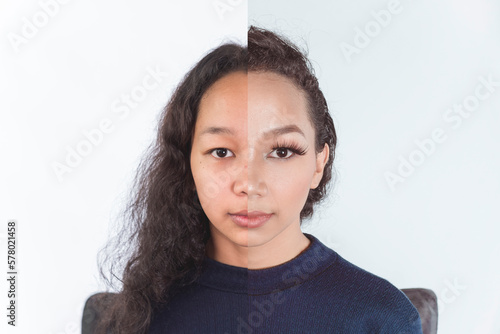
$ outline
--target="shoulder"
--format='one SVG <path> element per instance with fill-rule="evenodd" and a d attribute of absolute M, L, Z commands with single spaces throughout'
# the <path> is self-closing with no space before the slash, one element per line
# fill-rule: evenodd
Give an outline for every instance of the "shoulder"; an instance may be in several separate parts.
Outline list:
<path fill-rule="evenodd" d="M 367 326 L 380 333 L 421 333 L 421 327 L 420 318 L 417 310 L 403 292 L 388 281 L 357 266 L 346 260 L 337 254 L 335 261 L 323 273 L 321 278 L 322 286 L 329 291 L 323 291 L 331 297 L 344 304 L 345 310 L 357 310 L 353 312 L 359 320 L 363 319 Z"/>

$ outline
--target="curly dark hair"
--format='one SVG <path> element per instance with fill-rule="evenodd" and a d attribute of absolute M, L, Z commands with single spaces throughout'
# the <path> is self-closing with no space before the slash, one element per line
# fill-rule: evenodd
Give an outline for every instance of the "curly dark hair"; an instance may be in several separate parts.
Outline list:
<path fill-rule="evenodd" d="M 101 301 L 101 310 L 94 333 L 101 334 L 109 333 L 128 334 L 147 333 L 154 313 L 169 300 L 177 288 L 194 282 L 200 274 L 207 243 L 210 237 L 209 221 L 202 208 L 198 198 L 190 166 L 190 153 L 199 104 L 203 95 L 212 84 L 224 76 L 237 71 L 272 72 L 285 76 L 306 93 L 309 107 L 308 115 L 316 134 L 315 143 L 317 153 L 321 152 L 326 142 L 330 148 L 329 159 L 324 169 L 322 180 L 316 189 L 311 189 L 305 205 L 300 214 L 301 221 L 312 216 L 314 205 L 324 199 L 327 193 L 327 187 L 332 177 L 332 166 L 336 143 L 336 134 L 326 101 L 320 89 L 312 67 L 305 54 L 292 43 L 270 31 L 250 26 L 248 33 L 248 47 L 227 43 L 213 50 L 200 60 L 186 75 L 176 89 L 161 115 L 156 140 L 148 149 L 136 172 L 130 201 L 123 212 L 123 220 L 126 225 L 120 229 L 114 243 L 110 243 L 103 249 L 104 259 L 100 265 L 100 273 L 109 287 L 114 287 L 113 278 L 118 279 L 122 284 L 121 290 L 113 296 L 112 302 Z M 104 272 L 105 267 L 109 268 L 110 280 Z M 105 252 L 110 247 L 113 253 Z"/>

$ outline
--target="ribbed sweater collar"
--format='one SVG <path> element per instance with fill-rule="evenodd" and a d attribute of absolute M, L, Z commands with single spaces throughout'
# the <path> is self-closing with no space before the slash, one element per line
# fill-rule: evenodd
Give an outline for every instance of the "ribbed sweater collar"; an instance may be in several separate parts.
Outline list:
<path fill-rule="evenodd" d="M 262 269 L 249 269 L 230 265 L 222 263 L 205 256 L 203 263 L 203 272 L 197 281 L 202 285 L 224 291 L 243 294 L 256 295 L 267 294 L 287 289 L 300 284 L 318 275 L 335 262 L 337 258 L 337 253 L 327 247 L 311 234 L 303 233 L 311 242 L 307 248 L 294 258 L 284 263 L 273 267 Z"/>

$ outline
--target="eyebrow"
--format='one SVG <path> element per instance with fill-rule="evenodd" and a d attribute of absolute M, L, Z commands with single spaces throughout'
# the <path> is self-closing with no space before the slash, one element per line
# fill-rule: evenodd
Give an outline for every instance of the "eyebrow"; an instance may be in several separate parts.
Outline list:
<path fill-rule="evenodd" d="M 205 134 L 216 134 L 233 135 L 234 137 L 234 131 L 226 127 L 208 127 L 201 132 L 200 136 L 204 135 Z"/>
<path fill-rule="evenodd" d="M 290 133 L 298 133 L 304 137 L 305 137 L 305 135 L 303 131 L 297 125 L 293 124 L 289 125 L 288 125 L 270 130 L 264 133 L 264 137 L 266 137 L 266 138 L 270 136 L 276 137 L 282 135 Z"/>
<path fill-rule="evenodd" d="M 267 138 L 271 136 L 274 137 L 290 133 L 297 133 L 305 137 L 304 133 L 296 124 L 291 124 L 264 132 L 264 137 Z M 225 127 L 217 127 L 213 126 L 205 129 L 201 132 L 200 136 L 207 134 L 232 135 L 234 137 L 235 133 L 232 129 Z"/>

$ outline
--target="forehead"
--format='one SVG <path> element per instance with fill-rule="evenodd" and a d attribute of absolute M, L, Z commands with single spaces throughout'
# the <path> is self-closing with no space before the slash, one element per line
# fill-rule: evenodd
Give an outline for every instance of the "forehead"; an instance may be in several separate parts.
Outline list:
<path fill-rule="evenodd" d="M 250 72 L 248 76 L 248 98 L 249 130 L 257 132 L 263 132 L 270 129 L 289 124 L 297 124 L 305 133 L 313 129 L 309 121 L 307 101 L 305 93 L 300 89 L 288 78 L 279 74 L 268 72 Z"/>
<path fill-rule="evenodd" d="M 307 102 L 304 92 L 296 87 L 291 80 L 281 75 L 269 72 L 236 72 L 225 76 L 217 81 L 206 91 L 201 100 L 196 127 L 201 128 L 220 126 L 231 128 L 238 132 L 263 133 L 271 129 L 291 124 L 296 124 L 305 132 L 312 130 L 311 125 L 308 119 Z"/>
<path fill-rule="evenodd" d="M 236 72 L 227 75 L 218 80 L 210 86 L 208 90 L 202 95 L 199 106 L 199 118 L 211 118 L 217 116 L 218 113 L 222 117 L 238 114 L 247 110 L 248 96 L 247 74 L 243 72 Z"/>
<path fill-rule="evenodd" d="M 271 72 L 249 72 L 248 77 L 248 84 L 249 98 L 251 98 L 251 104 L 255 107 L 265 108 L 268 105 L 296 106 L 299 108 L 305 107 L 305 93 L 295 85 L 292 80 L 282 75 Z"/>

